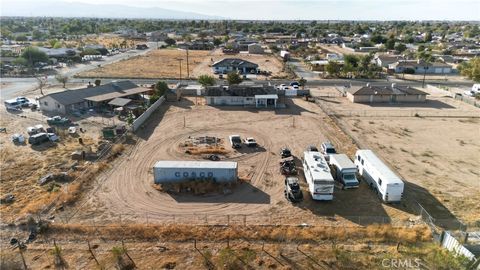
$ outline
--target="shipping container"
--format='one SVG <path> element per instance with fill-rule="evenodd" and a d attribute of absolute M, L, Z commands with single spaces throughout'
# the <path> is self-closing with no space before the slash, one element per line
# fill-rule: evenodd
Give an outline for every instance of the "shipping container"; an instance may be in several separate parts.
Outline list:
<path fill-rule="evenodd" d="M 166 183 L 181 182 L 193 180 L 211 179 L 217 182 L 233 182 L 237 181 L 237 162 L 200 161 L 159 161 L 153 166 L 154 176 L 154 182 L 157 184 Z"/>

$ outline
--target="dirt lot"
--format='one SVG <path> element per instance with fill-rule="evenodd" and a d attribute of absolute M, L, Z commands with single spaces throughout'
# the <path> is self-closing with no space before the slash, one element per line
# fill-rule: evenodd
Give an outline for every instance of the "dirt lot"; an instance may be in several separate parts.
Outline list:
<path fill-rule="evenodd" d="M 6 133 L 0 133 L 0 147 L 1 151 L 0 160 L 1 179 L 0 194 L 2 198 L 7 194 L 15 195 L 14 203 L 0 205 L 0 213 L 4 222 L 19 218 L 28 213 L 35 213 L 56 198 L 63 187 L 77 176 L 87 165 L 83 162 L 77 162 L 77 171 L 70 171 L 75 162 L 70 156 L 74 151 L 83 150 L 87 152 L 96 151 L 100 138 L 102 126 L 122 123 L 118 119 L 108 118 L 97 115 L 86 115 L 82 118 L 69 116 L 78 130 L 82 128 L 83 132 L 78 131 L 75 135 L 69 135 L 65 127 L 56 127 L 56 133 L 61 140 L 55 144 L 50 142 L 37 146 L 32 146 L 27 143 L 15 145 L 10 139 L 13 134 L 17 133 L 22 134 L 28 141 L 27 127 L 34 126 L 40 124 L 45 128 L 49 126 L 46 120 L 48 116 L 43 114 L 39 111 L 32 111 L 27 108 L 20 112 L 7 112 L 4 106 L 0 104 L 0 127 L 6 128 Z M 64 182 L 53 181 L 42 186 L 37 183 L 39 179 L 50 173 L 68 172 L 71 177 Z M 35 102 L 35 97 L 40 96 L 39 89 L 23 93 L 31 102 Z M 51 93 L 66 90 L 58 87 L 48 87 L 44 89 L 44 93 Z M 85 86 L 78 84 L 70 84 L 71 88 Z M 78 142 L 79 137 L 83 139 L 83 145 Z"/>
<path fill-rule="evenodd" d="M 219 49 L 215 50 L 203 61 L 193 70 L 193 76 L 197 77 L 204 74 L 212 74 L 211 65 L 215 62 L 221 60 L 225 58 L 239 58 L 245 60 L 250 61 L 259 65 L 259 69 L 265 71 L 269 71 L 272 73 L 272 77 L 281 78 L 287 78 L 289 74 L 283 71 L 283 63 L 277 58 L 270 54 L 250 54 L 246 53 L 230 54 L 226 55 Z M 264 76 L 257 76 L 257 79 L 264 79 Z"/>
<path fill-rule="evenodd" d="M 72 222 L 115 222 L 127 220 L 143 223 L 147 222 L 205 224 L 291 224 L 328 222 L 333 223 L 341 222 L 357 224 L 369 224 L 375 222 L 403 222 L 411 216 L 403 205 L 383 205 L 363 183 L 359 190 L 342 191 L 336 189 L 334 202 L 317 202 L 310 199 L 301 169 L 299 173 L 306 200 L 294 206 L 285 200 L 283 193 L 283 177 L 279 172 L 279 149 L 284 146 L 290 147 L 297 158 L 297 167 L 301 168 L 300 159 L 306 146 L 312 144 L 318 145 L 328 139 L 335 143 L 340 152 L 354 153 L 355 147 L 350 139 L 343 134 L 320 109 L 316 104 L 297 99 L 288 102 L 288 109 L 281 109 L 276 111 L 249 109 L 241 107 L 223 107 L 219 108 L 194 104 L 195 99 L 185 99 L 180 102 L 170 102 L 154 115 L 148 126 L 138 136 L 143 139 L 135 148 L 130 156 L 126 158 L 108 174 L 98 180 L 98 189 L 87 195 L 78 208 Z M 253 149 L 230 150 L 225 159 L 239 162 L 239 175 L 250 180 L 236 187 L 231 194 L 222 194 L 206 196 L 184 195 L 172 195 L 158 191 L 153 185 L 152 166 L 158 160 L 182 160 L 202 159 L 201 157 L 185 154 L 179 146 L 190 136 L 215 136 L 225 139 L 231 134 L 239 134 L 243 137 L 254 136 L 261 147 Z"/>
<path fill-rule="evenodd" d="M 182 64 L 182 78 L 186 78 L 187 74 L 186 57 L 186 51 L 175 49 L 162 49 L 150 52 L 145 55 L 135 57 L 108 65 L 89 71 L 80 73 L 79 77 L 94 77 L 137 78 L 179 78 L 180 74 L 180 63 L 178 59 L 183 59 Z M 289 75 L 282 71 L 283 67 L 283 63 L 273 56 L 268 54 L 262 55 L 245 54 L 225 55 L 220 50 L 208 51 L 189 50 L 189 69 L 191 78 L 195 78 L 201 75 L 208 74 L 213 75 L 211 68 L 211 64 L 224 58 L 231 57 L 244 59 L 258 64 L 260 69 L 272 72 L 272 76 L 283 78 Z M 265 76 L 258 76 L 259 80 Z"/>
<path fill-rule="evenodd" d="M 325 108 L 333 114 L 338 114 L 340 123 L 362 147 L 372 149 L 377 153 L 407 181 L 406 197 L 419 202 L 440 222 L 454 219 L 453 214 L 466 224 L 474 224 L 480 220 L 480 208 L 478 201 L 480 194 L 479 183 L 480 171 L 478 166 L 480 147 L 478 141 L 480 117 L 480 109 L 448 97 L 444 97 L 441 91 L 426 89 L 431 95 L 425 104 L 402 104 L 398 105 L 382 104 L 371 105 L 365 104 L 352 104 L 344 98 L 324 98 L 320 101 Z M 415 112 L 421 117 L 414 117 Z"/>
<path fill-rule="evenodd" d="M 369 53 L 359 52 L 355 52 L 351 50 L 343 48 L 337 45 L 333 44 L 326 44 L 328 45 L 324 45 L 318 46 L 323 50 L 328 51 L 332 53 L 335 53 L 344 55 L 348 54 L 361 55 L 365 55 Z"/>
<path fill-rule="evenodd" d="M 186 78 L 187 74 L 186 55 L 186 51 L 175 49 L 163 49 L 151 51 L 144 55 L 133 57 L 129 59 L 106 65 L 96 69 L 78 74 L 81 77 L 95 77 L 134 78 L 179 78 L 180 74 L 180 61 L 176 59 L 183 59 L 182 64 L 182 77 Z M 189 53 L 189 64 L 190 76 L 193 77 L 192 73 L 197 65 L 209 59 L 210 51 L 195 51 L 191 50 Z"/>

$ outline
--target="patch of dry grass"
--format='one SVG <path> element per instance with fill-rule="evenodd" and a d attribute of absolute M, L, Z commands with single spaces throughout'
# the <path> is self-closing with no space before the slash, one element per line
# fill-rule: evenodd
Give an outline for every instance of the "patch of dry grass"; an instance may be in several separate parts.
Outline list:
<path fill-rule="evenodd" d="M 97 227 L 71 224 L 53 224 L 49 227 L 48 232 L 56 235 L 73 236 L 77 235 L 83 238 L 89 235 L 96 235 L 99 233 L 112 240 L 124 238 L 130 238 L 138 241 L 156 239 L 163 239 L 171 241 L 190 241 L 194 239 L 200 240 L 219 241 L 241 239 L 245 239 L 253 241 L 270 241 L 272 242 L 283 241 L 306 242 L 333 239 L 337 241 L 341 241 L 354 240 L 359 241 L 416 243 L 419 242 L 427 242 L 431 240 L 431 230 L 426 226 L 417 226 L 408 228 L 402 227 L 394 227 L 390 225 L 372 225 L 365 227 L 341 227 L 317 226 L 313 227 L 281 226 L 197 226 L 176 224 L 172 225 L 159 225 L 127 224 L 123 226 L 115 225 L 109 225 Z"/>
<path fill-rule="evenodd" d="M 186 56 L 186 52 L 182 50 L 172 49 L 161 49 L 152 51 L 144 55 L 133 57 L 127 60 L 120 61 L 112 64 L 106 65 L 90 71 L 80 73 L 79 76 L 90 77 L 127 77 L 150 78 L 178 78 L 180 71 L 180 63 L 177 59 L 181 58 L 184 59 L 182 65 L 182 74 L 184 77 L 187 73 Z M 189 66 L 190 74 L 192 74 L 194 68 L 208 56 L 209 51 L 191 51 L 189 53 Z"/>

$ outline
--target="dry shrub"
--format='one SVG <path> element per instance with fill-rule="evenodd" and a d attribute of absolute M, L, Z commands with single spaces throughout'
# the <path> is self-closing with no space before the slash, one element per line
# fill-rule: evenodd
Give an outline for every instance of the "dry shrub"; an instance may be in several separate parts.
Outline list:
<path fill-rule="evenodd" d="M 112 147 L 111 151 L 112 155 L 118 155 L 122 153 L 125 149 L 125 146 L 122 144 L 114 144 Z"/>
<path fill-rule="evenodd" d="M 188 149 L 189 153 L 194 155 L 209 154 L 228 154 L 226 153 L 230 152 L 223 147 L 215 146 L 209 146 L 207 147 L 189 147 Z"/>
<path fill-rule="evenodd" d="M 401 242 L 408 243 L 427 242 L 431 240 L 431 235 L 425 231 L 430 229 L 425 226 L 421 226 L 409 228 L 393 227 L 389 225 L 376 225 L 364 227 L 342 227 L 324 226 L 308 227 L 286 226 L 239 226 L 235 225 L 229 226 L 199 226 L 175 224 L 176 225 L 150 225 L 136 224 L 120 226 L 116 225 L 109 225 L 96 228 L 100 231 L 98 232 L 91 226 L 54 224 L 50 227 L 50 231 L 59 235 L 65 234 L 65 236 L 70 237 L 75 233 L 79 237 L 85 237 L 85 235 L 100 233 L 107 238 L 115 240 L 120 238 L 123 235 L 127 235 L 135 240 L 164 239 L 179 241 L 190 241 L 194 239 L 207 239 L 211 241 L 220 241 L 240 239 L 246 239 L 254 241 L 266 241 L 281 242 L 286 241 L 304 242 L 334 239 L 339 241 L 348 240 L 383 242 Z"/>

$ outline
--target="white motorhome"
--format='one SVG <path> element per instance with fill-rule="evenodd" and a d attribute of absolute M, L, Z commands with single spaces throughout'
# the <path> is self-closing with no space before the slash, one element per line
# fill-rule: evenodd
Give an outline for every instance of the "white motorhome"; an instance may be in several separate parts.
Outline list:
<path fill-rule="evenodd" d="M 369 150 L 357 150 L 355 157 L 355 165 L 357 166 L 359 174 L 363 177 L 372 189 L 376 191 L 379 196 L 385 202 L 399 202 L 401 201 L 404 189 L 404 182 L 386 165 L 377 157 L 373 151 Z"/>
<path fill-rule="evenodd" d="M 330 154 L 330 163 L 332 171 L 332 174 L 336 180 L 342 184 L 342 189 L 350 189 L 359 187 L 359 182 L 356 177 L 357 168 L 347 155 L 343 154 Z"/>
<path fill-rule="evenodd" d="M 332 176 L 328 165 L 325 159 L 321 153 L 317 151 L 305 151 L 304 154 L 303 163 L 304 175 L 309 187 L 309 191 L 311 195 L 313 200 L 333 200 L 334 184 L 334 180 Z"/>

